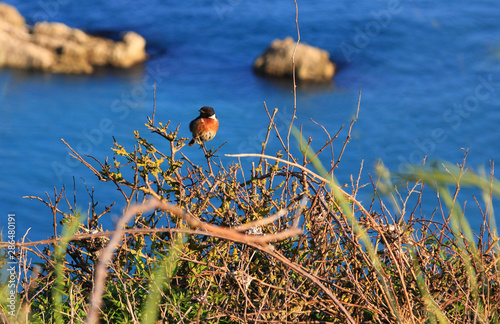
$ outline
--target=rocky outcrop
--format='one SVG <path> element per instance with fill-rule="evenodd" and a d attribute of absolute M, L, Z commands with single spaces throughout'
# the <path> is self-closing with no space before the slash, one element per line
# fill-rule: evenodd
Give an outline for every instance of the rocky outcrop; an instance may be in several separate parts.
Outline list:
<path fill-rule="evenodd" d="M 321 82 L 331 80 L 335 73 L 336 69 L 335 64 L 329 60 L 329 52 L 303 43 L 299 43 L 297 47 L 295 56 L 296 80 Z M 260 56 L 256 59 L 253 66 L 255 71 L 260 74 L 276 77 L 283 77 L 292 78 L 292 56 L 295 49 L 296 43 L 290 36 L 282 40 L 274 40 L 268 49 Z"/>
<path fill-rule="evenodd" d="M 143 37 L 133 32 L 128 32 L 124 34 L 121 41 L 116 42 L 106 39 L 89 35 L 78 29 L 72 28 L 60 23 L 53 23 L 41 22 L 30 28 L 24 25 L 24 19 L 14 7 L 0 3 L 0 66 L 47 71 L 57 73 L 92 73 L 95 67 L 108 65 L 122 68 L 126 68 L 143 61 L 147 58 L 145 47 L 146 43 Z"/>
<path fill-rule="evenodd" d="M 8 23 L 13 26 L 19 27 L 23 27 L 25 24 L 25 20 L 23 16 L 18 12 L 16 8 L 10 5 L 4 3 L 0 3 L 0 21 L 3 21 Z"/>

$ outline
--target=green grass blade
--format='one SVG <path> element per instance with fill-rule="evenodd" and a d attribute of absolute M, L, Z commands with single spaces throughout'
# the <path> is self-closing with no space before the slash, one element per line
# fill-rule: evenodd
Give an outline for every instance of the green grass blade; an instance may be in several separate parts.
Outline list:
<path fill-rule="evenodd" d="M 141 323 L 148 324 L 156 323 L 158 314 L 158 305 L 160 302 L 164 285 L 169 285 L 171 279 L 174 275 L 177 269 L 177 265 L 184 242 L 184 235 L 179 233 L 176 235 L 173 243 L 168 250 L 168 255 L 163 258 L 156 269 L 153 273 L 151 282 L 149 288 L 150 292 L 144 304 L 142 312 L 143 316 Z"/>
<path fill-rule="evenodd" d="M 77 215 L 81 215 L 77 212 L 74 218 L 70 219 L 69 222 L 64 225 L 62 232 L 61 240 L 58 245 L 56 245 L 54 249 L 55 257 L 55 269 L 56 277 L 53 289 L 52 290 L 52 302 L 55 309 L 54 317 L 56 324 L 63 324 L 63 296 L 65 293 L 65 289 L 64 265 L 68 243 L 77 230 L 80 223 L 79 217 Z"/>
<path fill-rule="evenodd" d="M 348 219 L 355 233 L 359 238 L 366 250 L 368 254 L 380 281 L 386 298 L 393 314 L 400 323 L 402 320 L 397 302 L 394 293 L 387 283 L 381 261 L 380 260 L 366 230 L 360 225 L 356 218 L 351 204 L 343 193 L 337 180 L 333 174 L 329 174 L 311 147 L 304 148 L 302 144 L 306 142 L 299 130 L 295 126 L 292 131 L 294 136 L 296 137 L 300 144 L 300 148 L 305 155 L 310 159 L 314 167 L 321 176 L 328 180 L 328 184 L 340 206 L 343 212 Z"/>

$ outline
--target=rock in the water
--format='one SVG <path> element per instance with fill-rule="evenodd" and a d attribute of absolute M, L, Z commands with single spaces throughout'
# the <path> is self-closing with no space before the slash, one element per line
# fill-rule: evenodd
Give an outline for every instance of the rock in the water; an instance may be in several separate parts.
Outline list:
<path fill-rule="evenodd" d="M 19 27 L 23 27 L 25 24 L 25 20 L 23 16 L 18 12 L 16 8 L 10 5 L 4 3 L 0 3 L 0 20 L 6 22 L 11 25 L 14 26 Z"/>
<path fill-rule="evenodd" d="M 55 61 L 55 56 L 53 52 L 45 48 L 39 46 L 29 41 L 30 37 L 27 30 L 15 27 L 3 21 L 0 21 L 0 66 L 4 66 L 23 69 L 50 70 Z"/>
<path fill-rule="evenodd" d="M 24 20 L 14 7 L 0 4 L 0 66 L 48 71 L 56 73 L 93 73 L 94 67 L 109 65 L 117 67 L 126 68 L 147 59 L 145 48 L 146 43 L 143 37 L 133 32 L 129 32 L 124 35 L 121 41 L 115 42 L 111 40 L 89 35 L 78 29 L 72 28 L 64 24 L 41 22 L 36 24 L 31 31 L 24 25 Z"/>
<path fill-rule="evenodd" d="M 145 60 L 145 51 L 144 51 L 146 43 L 143 37 L 138 34 L 134 32 L 127 32 L 123 37 L 121 42 L 119 43 L 113 48 L 111 62 L 114 66 L 125 67 L 129 67 L 139 61 Z"/>
<path fill-rule="evenodd" d="M 296 79 L 304 81 L 314 81 L 321 82 L 331 80 L 336 70 L 335 64 L 329 60 L 329 52 L 300 42 L 296 50 L 295 57 Z M 292 78 L 292 57 L 295 49 L 296 43 L 290 36 L 283 40 L 274 40 L 271 45 L 254 63 L 254 70 L 258 73 L 270 76 Z"/>

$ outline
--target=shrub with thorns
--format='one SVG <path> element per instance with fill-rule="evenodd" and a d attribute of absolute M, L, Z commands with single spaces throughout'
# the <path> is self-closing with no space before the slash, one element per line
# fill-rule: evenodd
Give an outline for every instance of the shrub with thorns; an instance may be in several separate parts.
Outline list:
<path fill-rule="evenodd" d="M 461 180 L 475 175 L 465 168 L 465 160 L 457 169 L 420 167 L 405 175 L 406 185 L 392 185 L 384 168 L 371 183 L 374 194 L 370 204 L 362 204 L 357 198 L 360 191 L 368 188 L 361 180 L 361 171 L 349 186 L 339 187 L 333 175 L 350 137 L 352 122 L 339 156 L 334 159 L 332 142 L 340 135 L 330 136 L 317 153 L 312 151 L 312 140 L 304 141 L 300 131 L 294 130 L 302 151 L 300 159 L 294 157 L 288 147 L 290 131 L 284 142 L 274 123 L 275 111 L 271 115 L 265 107 L 270 120 L 266 139 L 257 160 L 246 171 L 238 161 L 225 165 L 214 156 L 217 151 L 205 151 L 206 167 L 196 165 L 181 152 L 187 139 L 178 137 L 179 127 L 170 131 L 169 123 L 154 125 L 154 116 L 145 124 L 148 130 L 169 144 L 169 152 L 161 152 L 138 132 L 134 132 L 136 144 L 132 150 L 114 142 L 112 161 L 81 156 L 66 143 L 75 158 L 88 167 L 98 179 L 115 187 L 124 199 L 101 208 L 95 200 L 94 188 L 89 189 L 89 211 L 85 218 L 63 188 L 47 198 L 34 197 L 49 206 L 54 220 L 54 238 L 38 242 L 20 242 L 18 256 L 23 272 L 16 317 L 9 317 L 2 289 L 2 319 L 6 322 L 88 322 L 185 323 L 197 322 L 220 323 L 352 323 L 499 322 L 500 287 L 498 235 L 490 225 L 493 197 L 498 184 L 491 174 L 491 189 L 485 197 L 485 208 L 478 202 L 484 221 L 479 234 L 471 237 L 457 201 Z M 422 214 L 421 199 L 425 182 L 435 188 L 440 208 L 431 215 Z M 114 231 L 104 230 L 101 217 L 111 213 L 116 206 L 124 206 L 124 212 Z M 283 153 L 264 155 L 269 137 L 273 132 L 283 145 Z M 331 170 L 323 170 L 319 160 L 320 152 L 331 146 Z M 456 185 L 455 195 L 447 197 L 448 184 Z M 40 262 L 30 264 L 32 253 Z M 316 172 L 307 167 L 313 165 Z"/>

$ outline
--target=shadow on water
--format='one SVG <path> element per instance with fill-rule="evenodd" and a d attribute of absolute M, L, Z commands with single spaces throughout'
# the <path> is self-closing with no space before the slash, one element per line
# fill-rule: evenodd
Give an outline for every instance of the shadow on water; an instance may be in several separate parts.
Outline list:
<path fill-rule="evenodd" d="M 127 68 L 119 68 L 111 66 L 98 66 L 94 67 L 94 72 L 90 74 L 55 74 L 50 72 L 35 70 L 28 70 L 9 68 L 2 69 L 2 74 L 8 76 L 8 82 L 22 83 L 27 82 L 32 82 L 36 79 L 46 81 L 61 79 L 74 81 L 83 80 L 103 78 L 127 79 L 134 80 L 144 76 L 147 62 L 135 64 L 134 66 Z"/>
<path fill-rule="evenodd" d="M 334 80 L 330 80 L 325 82 L 319 82 L 305 81 L 297 80 L 296 84 L 302 93 L 313 94 L 327 92 L 335 90 L 335 84 Z M 293 82 L 292 78 L 284 78 L 265 76 L 259 73 L 255 73 L 260 80 L 267 82 L 271 86 L 283 91 L 293 91 Z"/>

